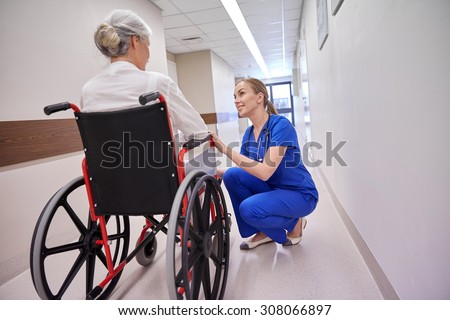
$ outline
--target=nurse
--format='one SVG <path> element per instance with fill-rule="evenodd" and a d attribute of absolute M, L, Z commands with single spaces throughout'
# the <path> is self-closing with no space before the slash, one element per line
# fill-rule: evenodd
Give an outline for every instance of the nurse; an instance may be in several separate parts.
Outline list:
<path fill-rule="evenodd" d="M 237 81 L 234 92 L 234 102 L 240 117 L 248 117 L 251 121 L 253 126 L 248 127 L 243 137 L 240 153 L 226 146 L 217 135 L 213 134 L 213 138 L 217 149 L 233 161 L 237 166 L 230 168 L 223 172 L 223 180 L 231 199 L 240 234 L 244 238 L 249 238 L 240 245 L 241 250 L 248 250 L 273 241 L 288 246 L 300 243 L 303 231 L 307 223 L 304 217 L 312 213 L 316 206 L 318 199 L 318 193 L 313 179 L 301 160 L 300 149 L 295 129 L 288 119 L 277 114 L 276 109 L 268 98 L 267 88 L 259 79 L 247 78 Z"/>

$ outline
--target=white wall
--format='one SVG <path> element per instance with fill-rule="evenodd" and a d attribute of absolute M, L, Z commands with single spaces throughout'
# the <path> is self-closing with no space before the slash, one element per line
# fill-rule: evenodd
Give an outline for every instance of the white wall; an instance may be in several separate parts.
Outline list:
<path fill-rule="evenodd" d="M 98 0 L 94 1 L 84 0 L 77 1 L 69 0 L 44 0 L 40 1 L 26 0 L 17 1 L 11 0 L 1 0 L 0 5 L 0 29 L 3 46 L 0 62 L 1 82 L 0 100 L 2 104 L 0 115 L 0 120 L 35 119 L 43 118 L 42 107 L 48 104 L 67 100 L 78 102 L 82 85 L 91 77 L 95 75 L 106 61 L 95 46 L 92 38 L 97 26 L 111 10 L 121 8 L 133 10 L 137 13 L 149 24 L 153 32 L 151 39 L 151 59 L 147 67 L 152 70 L 167 73 L 166 55 L 161 13 L 149 0 Z"/>
<path fill-rule="evenodd" d="M 240 139 L 236 108 L 234 106 L 233 96 L 234 88 L 234 76 L 232 67 L 214 53 L 208 50 L 181 54 L 176 54 L 176 64 L 179 86 L 188 100 L 202 113 L 216 113 L 219 117 L 223 114 L 235 114 L 236 120 L 222 122 L 219 118 L 218 124 L 209 124 L 208 129 L 212 132 L 216 132 L 225 144 L 238 143 Z M 225 157 L 218 162 L 223 167 L 230 164 Z M 227 135 L 220 135 L 223 131 Z"/>
<path fill-rule="evenodd" d="M 232 113 L 237 114 L 233 101 L 234 83 L 234 75 L 231 66 L 210 50 L 178 54 L 176 56 L 176 67 L 179 85 L 185 96 L 195 107 L 201 113 L 209 114 L 210 113 Z M 231 134 L 222 137 L 226 143 L 239 139 L 239 130 L 237 121 L 220 122 L 216 125 L 208 125 L 209 130 L 220 134 L 220 130 L 228 133 L 236 131 L 236 135 Z"/>
<path fill-rule="evenodd" d="M 57 0 L 21 0 L 1 0 L 0 5 L 0 37 L 3 43 L 0 64 L 0 121 L 45 119 L 42 109 L 49 104 L 68 100 L 77 104 L 80 98 L 80 92 L 82 85 L 99 71 L 106 61 L 97 50 L 93 41 L 93 37 L 96 27 L 111 10 L 121 8 L 133 10 L 141 16 L 153 30 L 151 41 L 151 58 L 147 69 L 167 73 L 167 65 L 161 11 L 147 0 Z M 34 225 L 47 200 L 64 184 L 81 174 L 81 154 L 76 153 L 64 156 L 0 168 L 0 211 L 1 215 L 0 232 L 0 284 L 28 267 L 28 257 Z M 73 116 L 70 112 L 52 115 L 52 118 Z"/>
<path fill-rule="evenodd" d="M 450 231 L 450 198 L 448 194 L 450 179 L 449 155 L 450 83 L 450 0 L 345 0 L 337 15 L 332 17 L 329 9 L 329 36 L 322 50 L 318 51 L 316 13 L 316 0 L 305 0 L 302 20 L 306 37 L 312 125 L 312 139 L 325 146 L 325 135 L 328 130 L 333 133 L 333 148 L 340 140 L 349 140 L 339 153 L 349 166 L 343 168 L 335 160 L 331 166 L 326 166 L 324 162 L 320 167 L 347 213 L 367 244 L 400 298 L 405 299 L 450 299 Z M 325 151 L 315 151 L 318 158 L 325 160 Z"/>
<path fill-rule="evenodd" d="M 233 113 L 237 115 L 237 111 L 235 106 L 233 97 L 234 93 L 234 75 L 233 70 L 230 65 L 223 60 L 218 56 L 215 53 L 211 52 L 212 78 L 214 86 L 214 92 L 215 110 L 218 112 L 224 112 Z"/>
<path fill-rule="evenodd" d="M 211 52 L 207 50 L 189 53 L 177 54 L 176 58 L 178 81 L 180 88 L 187 99 L 200 113 L 215 113 L 213 84 L 212 77 Z"/>
<path fill-rule="evenodd" d="M 224 143 L 228 145 L 240 143 L 239 126 L 237 110 L 234 104 L 234 85 L 235 83 L 233 70 L 228 63 L 227 63 L 214 53 L 211 53 L 211 59 L 213 75 L 212 75 L 214 87 L 214 94 L 215 108 L 217 113 L 227 113 L 233 120 L 224 122 L 220 121 L 217 124 L 217 128 L 218 134 Z"/>
<path fill-rule="evenodd" d="M 214 96 L 214 90 L 212 76 L 211 51 L 206 50 L 202 51 L 180 54 L 175 55 L 177 77 L 178 79 L 178 84 L 186 99 L 202 114 L 215 113 Z M 208 131 L 215 132 L 218 130 L 215 124 L 207 124 Z"/>

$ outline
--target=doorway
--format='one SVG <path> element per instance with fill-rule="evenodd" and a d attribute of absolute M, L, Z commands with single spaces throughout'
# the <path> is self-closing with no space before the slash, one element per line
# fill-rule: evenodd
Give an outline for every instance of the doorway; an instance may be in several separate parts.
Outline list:
<path fill-rule="evenodd" d="M 279 114 L 286 117 L 295 127 L 295 121 L 293 105 L 292 84 L 289 80 L 288 82 L 281 82 L 269 84 L 266 84 L 269 94 L 269 98 L 276 108 Z"/>

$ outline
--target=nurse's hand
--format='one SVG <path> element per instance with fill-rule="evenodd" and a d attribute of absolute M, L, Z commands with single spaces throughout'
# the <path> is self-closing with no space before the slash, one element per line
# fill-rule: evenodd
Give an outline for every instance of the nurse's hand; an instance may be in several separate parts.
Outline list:
<path fill-rule="evenodd" d="M 216 173 L 218 178 L 222 178 L 224 174 L 227 169 L 217 169 L 217 173 Z"/>
<path fill-rule="evenodd" d="M 226 150 L 226 146 L 219 138 L 216 133 L 211 133 L 212 138 L 214 142 L 216 148 L 222 153 Z"/>

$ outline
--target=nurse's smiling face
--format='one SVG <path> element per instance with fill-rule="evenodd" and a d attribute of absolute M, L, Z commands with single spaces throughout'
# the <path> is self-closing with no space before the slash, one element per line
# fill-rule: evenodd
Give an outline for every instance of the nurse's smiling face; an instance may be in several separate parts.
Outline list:
<path fill-rule="evenodd" d="M 254 113 L 257 109 L 262 107 L 264 109 L 263 105 L 264 99 L 264 94 L 260 92 L 261 93 L 256 93 L 250 84 L 245 81 L 241 81 L 236 84 L 234 92 L 234 102 L 238 112 L 239 116 L 244 117 L 248 117 Z"/>

